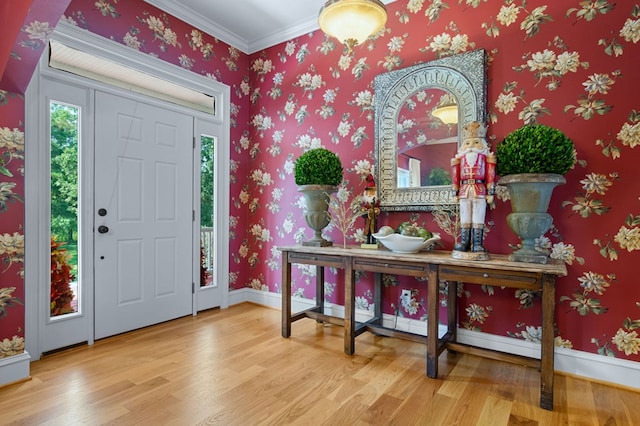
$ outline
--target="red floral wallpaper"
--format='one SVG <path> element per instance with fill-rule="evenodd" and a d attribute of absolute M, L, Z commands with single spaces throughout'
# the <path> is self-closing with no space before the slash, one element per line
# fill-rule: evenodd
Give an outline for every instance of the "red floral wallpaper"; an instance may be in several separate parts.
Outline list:
<path fill-rule="evenodd" d="M 3 25 L 0 35 L 3 42 L 1 62 L 6 61 L 0 81 L 0 358 L 21 354 L 24 350 L 24 325 L 25 321 L 24 298 L 24 124 L 24 113 L 25 107 L 23 95 L 46 41 L 70 0 L 51 2 L 44 0 L 32 0 L 28 9 L 21 5 L 15 4 L 3 6 L 3 12 L 14 13 L 16 18 L 24 23 L 17 34 L 14 33 L 15 23 Z M 8 56 L 4 58 L 5 52 L 9 52 Z"/>
<path fill-rule="evenodd" d="M 10 58 L 7 62 L 0 84 L 0 89 L 18 93 L 24 93 L 32 75 L 33 68 L 40 57 L 50 35 L 53 31 L 61 15 L 71 0 L 48 1 L 44 0 L 32 0 L 20 32 L 7 40 L 14 42 Z M 18 18 L 25 18 L 19 14 Z M 18 6 L 14 6 L 17 12 Z M 8 28 L 2 30 L 8 31 Z"/>
<path fill-rule="evenodd" d="M 12 93 L 0 90 L 0 145 L 0 358 L 22 353 L 24 349 L 24 252 L 24 234 L 23 230 L 24 218 L 24 132 L 23 122 L 24 98 Z"/>
<path fill-rule="evenodd" d="M 0 39 L 5 40 L 14 40 L 19 32 L 23 21 L 31 5 L 32 0 L 17 2 L 3 2 L 0 6 Z M 0 45 L 0 77 L 4 74 L 5 67 L 10 56 L 13 45 L 8 42 Z M 0 87 L 6 87 L 6 84 L 0 84 Z"/>
<path fill-rule="evenodd" d="M 73 0 L 63 18 L 84 28 L 232 86 L 231 245 L 231 287 L 280 292 L 280 258 L 276 246 L 295 244 L 312 235 L 302 218 L 301 201 L 292 177 L 294 159 L 307 148 L 322 146 L 339 153 L 346 171 L 344 193 L 359 194 L 374 163 L 373 79 L 378 73 L 481 47 L 488 53 L 488 89 L 489 137 L 492 146 L 523 123 L 538 122 L 560 128 L 575 141 L 579 164 L 566 175 L 567 184 L 555 190 L 550 211 L 555 225 L 538 244 L 567 263 L 569 275 L 559 280 L 557 289 L 556 344 L 582 351 L 640 361 L 640 291 L 632 264 L 640 249 L 640 188 L 635 171 L 640 140 L 637 70 L 640 65 L 640 6 L 630 1 L 575 1 L 399 0 L 389 5 L 387 28 L 348 56 L 337 42 L 316 31 L 249 56 L 157 10 L 142 1 Z M 538 342 L 539 338 L 539 295 L 500 289 L 464 287 L 461 291 L 460 324 L 465 328 Z M 418 319 L 425 318 L 426 285 L 420 281 L 385 277 L 385 312 Z M 518 241 L 504 220 L 511 209 L 502 190 L 495 206 L 487 214 L 488 235 L 484 246 L 492 253 L 508 253 Z M 450 249 L 454 239 L 441 229 L 431 213 L 383 213 L 378 225 L 394 225 L 412 219 L 443 235 L 445 248 Z M 20 201 L 16 200 L 2 215 L 1 235 L 13 235 L 21 225 Z M 295 296 L 313 298 L 313 270 L 295 267 Z M 359 276 L 356 291 L 358 308 L 369 309 L 372 302 L 372 276 Z M 20 124 L 23 104 L 16 99 L 3 102 L 2 108 L 17 116 L 14 124 L 2 113 L 0 129 L 12 129 Z M 326 298 L 341 304 L 341 285 L 333 274 L 326 274 Z M 21 308 L 9 307 L 0 322 L 1 338 L 21 332 L 4 329 L 8 319 L 24 317 Z M 0 275 L 0 289 L 8 287 L 8 279 L 20 269 L 14 266 Z M 407 303 L 399 303 L 400 288 L 412 288 L 414 297 Z M 361 240 L 363 221 L 357 221 L 349 242 Z M 337 242 L 343 237 L 335 228 L 326 233 Z M 13 295 L 22 296 L 21 279 Z M 0 182 L 13 181 L 0 175 Z M 16 223 L 5 227 L 5 220 Z"/>

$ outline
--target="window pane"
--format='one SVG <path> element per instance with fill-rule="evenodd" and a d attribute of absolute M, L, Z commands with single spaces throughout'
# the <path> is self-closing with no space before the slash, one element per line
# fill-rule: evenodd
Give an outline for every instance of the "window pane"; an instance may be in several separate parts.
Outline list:
<path fill-rule="evenodd" d="M 214 259 L 213 222 L 213 209 L 214 191 L 213 187 L 214 181 L 214 138 L 202 135 L 201 138 L 201 167 L 200 171 L 201 183 L 200 205 L 201 217 L 200 221 L 201 231 L 201 286 L 217 285 L 212 282 Z"/>
<path fill-rule="evenodd" d="M 51 270 L 50 293 L 50 318 L 80 312 L 82 308 L 79 304 L 81 290 L 77 279 L 78 273 L 78 145 L 80 108 L 52 101 L 50 105 L 50 147 L 51 161 L 50 165 L 51 219 Z"/>

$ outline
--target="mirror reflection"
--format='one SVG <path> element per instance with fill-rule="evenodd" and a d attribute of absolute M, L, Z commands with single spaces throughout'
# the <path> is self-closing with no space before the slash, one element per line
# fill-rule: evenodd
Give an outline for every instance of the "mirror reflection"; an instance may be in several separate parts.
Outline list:
<path fill-rule="evenodd" d="M 436 88 L 422 90 L 409 97 L 400 108 L 397 129 L 398 152 L 397 165 L 397 188 L 419 187 L 451 184 L 450 159 L 456 154 L 458 139 L 458 110 L 456 100 L 450 92 Z"/>
<path fill-rule="evenodd" d="M 380 209 L 390 211 L 411 211 L 432 210 L 438 206 L 452 204 L 450 160 L 456 155 L 459 144 L 459 130 L 467 123 L 473 121 L 485 122 L 486 75 L 484 50 L 480 49 L 382 73 L 374 78 L 375 98 L 375 168 L 377 176 Z"/>

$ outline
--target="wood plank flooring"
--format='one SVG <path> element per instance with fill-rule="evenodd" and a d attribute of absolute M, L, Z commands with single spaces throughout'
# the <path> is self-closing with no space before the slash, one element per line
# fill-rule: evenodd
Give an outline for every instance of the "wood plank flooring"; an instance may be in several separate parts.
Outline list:
<path fill-rule="evenodd" d="M 82 346 L 47 356 L 31 365 L 32 380 L 0 388 L 0 425 L 267 425 L 564 425 L 640 425 L 640 393 L 558 374 L 555 380 L 555 411 L 539 409 L 539 373 L 534 369 L 468 355 L 442 354 L 439 360 L 440 380 L 426 377 L 426 345 L 367 333 L 356 338 L 356 355 L 348 356 L 343 353 L 343 329 L 339 326 L 319 324 L 308 318 L 292 324 L 292 337 L 286 340 L 280 336 L 280 311 L 245 303 L 225 310 L 214 310 L 99 341 L 94 346 Z"/>

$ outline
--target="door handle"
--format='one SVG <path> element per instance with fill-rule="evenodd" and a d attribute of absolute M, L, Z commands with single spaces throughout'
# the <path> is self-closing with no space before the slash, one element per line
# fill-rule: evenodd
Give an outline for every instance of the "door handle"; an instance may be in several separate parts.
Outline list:
<path fill-rule="evenodd" d="M 98 228 L 98 232 L 102 234 L 106 233 L 110 230 L 109 229 L 108 227 L 104 225 L 100 225 Z"/>

